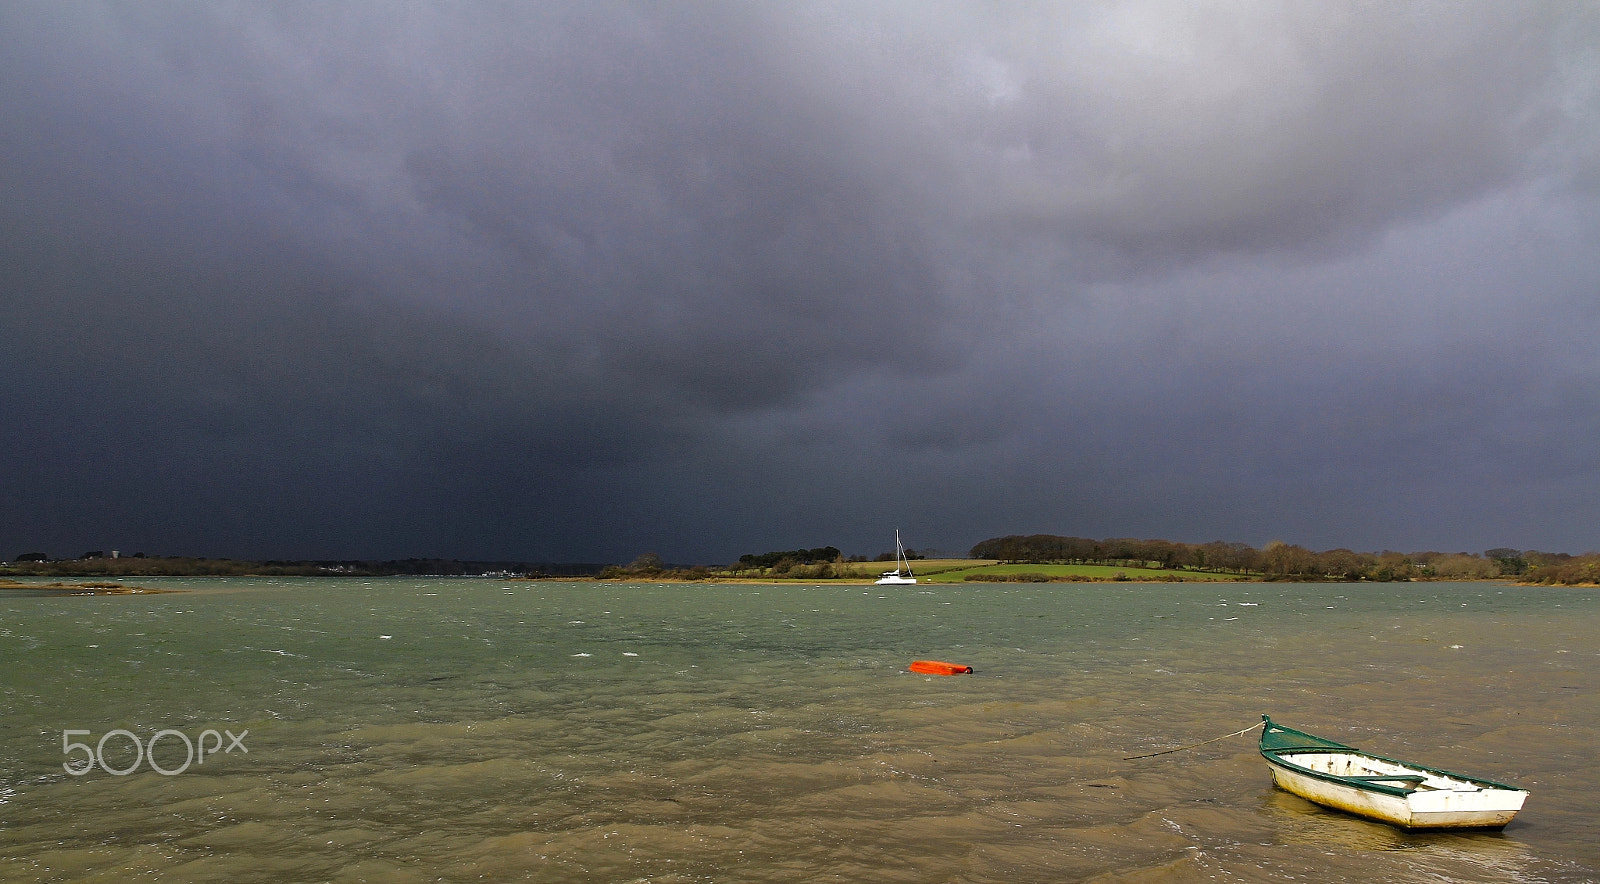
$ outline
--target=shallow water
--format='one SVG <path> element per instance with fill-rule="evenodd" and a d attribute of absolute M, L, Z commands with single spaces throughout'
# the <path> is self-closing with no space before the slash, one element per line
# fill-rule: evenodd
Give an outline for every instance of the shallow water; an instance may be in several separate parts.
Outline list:
<path fill-rule="evenodd" d="M 1593 881 L 1600 877 L 1592 784 L 1600 779 L 1600 603 L 1594 590 L 1520 588 L 1491 583 L 1358 585 L 1034 584 L 941 587 L 609 585 L 470 580 L 147 580 L 183 594 L 0 600 L 0 881 L 1015 881 Z M 1321 809 L 1273 788 L 1252 733 L 1153 758 L 1123 759 L 1226 735 L 1258 721 L 1261 715 L 1376 752 L 1516 784 L 1533 792 L 1522 814 L 1500 834 L 1411 834 Z M 137 762 L 132 743 L 164 730 L 242 734 L 242 746 L 186 766 L 182 737 L 164 736 L 153 754 L 162 769 L 69 776 L 63 737 L 92 747 L 111 729 L 100 755 L 114 771 Z M 973 664 L 973 675 L 941 679 L 903 671 L 917 657 Z"/>

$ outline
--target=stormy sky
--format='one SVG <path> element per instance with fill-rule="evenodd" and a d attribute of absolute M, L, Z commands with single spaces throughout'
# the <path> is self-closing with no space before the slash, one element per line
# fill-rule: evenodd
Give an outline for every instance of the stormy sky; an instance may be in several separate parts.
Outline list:
<path fill-rule="evenodd" d="M 255 558 L 449 557 L 620 562 L 651 550 L 671 562 L 726 563 L 747 552 L 827 545 L 869 555 L 891 549 L 897 527 L 911 547 L 959 553 L 986 537 L 1023 532 L 1469 552 L 1497 546 L 1579 553 L 1600 548 L 1600 8 L 1585 2 L 638 3 L 18 3 L 0 3 L 0 555 L 108 550 Z"/>

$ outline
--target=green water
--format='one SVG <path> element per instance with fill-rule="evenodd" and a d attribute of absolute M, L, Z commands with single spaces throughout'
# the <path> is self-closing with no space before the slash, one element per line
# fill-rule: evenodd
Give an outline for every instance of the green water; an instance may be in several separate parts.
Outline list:
<path fill-rule="evenodd" d="M 1593 845 L 1600 765 L 1600 601 L 1593 590 L 1528 589 L 1495 584 L 1298 585 L 682 586 L 537 583 L 490 580 L 145 580 L 181 594 L 0 599 L 0 881 L 753 881 L 1593 881 L 1600 877 L 1600 850 Z M 1517 784 L 1533 793 L 1521 815 L 1500 834 L 1412 834 L 1323 810 L 1273 788 L 1250 734 L 1147 760 L 1124 757 L 1191 744 L 1247 727 L 1265 711 L 1281 722 L 1377 752 Z M 133 773 L 68 775 L 64 739 L 93 746 L 111 730 L 100 755 L 112 770 L 127 769 L 155 732 L 243 734 L 238 746 L 189 764 L 181 736 L 163 736 L 153 756 L 166 776 L 141 761 Z M 944 679 L 905 672 L 917 657 L 973 664 L 977 674 Z"/>

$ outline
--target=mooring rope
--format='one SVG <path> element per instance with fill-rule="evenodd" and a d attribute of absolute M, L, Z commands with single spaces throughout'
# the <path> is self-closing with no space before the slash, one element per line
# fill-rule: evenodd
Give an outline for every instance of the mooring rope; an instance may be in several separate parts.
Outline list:
<path fill-rule="evenodd" d="M 1237 732 L 1189 745 L 1163 751 L 1126 757 L 1122 760 L 1134 760 L 1159 756 L 1183 751 L 1245 734 L 1255 729 L 1263 726 L 1264 722 L 1258 722 Z"/>

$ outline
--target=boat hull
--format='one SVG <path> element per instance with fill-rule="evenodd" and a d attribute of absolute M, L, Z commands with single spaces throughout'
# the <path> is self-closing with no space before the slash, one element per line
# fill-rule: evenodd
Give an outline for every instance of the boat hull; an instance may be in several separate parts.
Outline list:
<path fill-rule="evenodd" d="M 960 664 L 955 664 L 942 661 L 922 660 L 912 661 L 908 668 L 911 672 L 934 675 L 949 676 L 972 673 L 974 671 L 971 666 Z"/>
<path fill-rule="evenodd" d="M 1414 792 L 1409 795 L 1392 795 L 1316 777 L 1283 764 L 1269 757 L 1269 764 L 1276 786 L 1320 805 L 1409 829 L 1452 828 L 1501 828 L 1508 824 L 1522 807 L 1526 792 L 1503 790 L 1468 792 L 1444 791 Z"/>
<path fill-rule="evenodd" d="M 1260 749 L 1278 787 L 1318 804 L 1409 829 L 1503 828 L 1519 811 L 1529 793 L 1504 784 L 1370 754 L 1339 743 L 1278 725 L 1265 716 Z"/>

